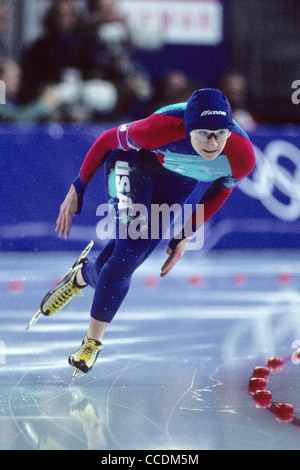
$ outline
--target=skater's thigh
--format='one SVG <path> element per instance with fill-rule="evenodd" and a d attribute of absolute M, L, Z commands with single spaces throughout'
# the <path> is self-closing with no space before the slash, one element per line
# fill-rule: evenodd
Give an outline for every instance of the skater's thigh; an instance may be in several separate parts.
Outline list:
<path fill-rule="evenodd" d="M 150 206 L 153 190 L 153 183 L 151 175 L 144 163 L 144 157 L 142 153 L 134 150 L 126 152 L 119 150 L 114 150 L 110 155 L 106 165 L 106 185 L 108 201 L 115 209 L 129 209 L 132 204 L 144 204 L 147 208 Z"/>

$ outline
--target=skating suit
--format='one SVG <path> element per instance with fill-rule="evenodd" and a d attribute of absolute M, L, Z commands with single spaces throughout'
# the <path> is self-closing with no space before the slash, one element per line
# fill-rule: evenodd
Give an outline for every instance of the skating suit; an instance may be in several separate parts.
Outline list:
<path fill-rule="evenodd" d="M 147 118 L 113 128 L 104 132 L 96 141 L 85 158 L 78 177 L 74 182 L 78 196 L 80 213 L 86 187 L 99 167 L 106 163 L 108 201 L 116 208 L 117 225 L 120 224 L 119 209 L 120 197 L 126 196 L 133 203 L 143 204 L 147 209 L 153 204 L 183 204 L 192 194 L 199 182 L 212 183 L 199 202 L 204 205 L 204 222 L 219 210 L 236 186 L 253 170 L 255 163 L 255 155 L 251 141 L 242 128 L 235 123 L 222 153 L 214 161 L 208 161 L 200 156 L 193 148 L 185 127 L 184 118 L 186 102 L 162 108 Z M 119 308 L 128 291 L 133 273 L 158 245 L 161 239 L 141 238 L 132 240 L 129 236 L 122 240 L 118 236 L 110 240 L 97 259 L 91 259 L 85 266 L 83 273 L 86 282 L 96 289 L 91 314 L 92 318 L 109 323 Z"/>

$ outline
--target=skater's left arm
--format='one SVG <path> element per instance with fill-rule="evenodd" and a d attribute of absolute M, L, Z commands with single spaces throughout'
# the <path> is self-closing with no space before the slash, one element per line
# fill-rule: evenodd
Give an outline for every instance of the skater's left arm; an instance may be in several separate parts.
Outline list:
<path fill-rule="evenodd" d="M 162 268 L 161 276 L 165 277 L 175 265 L 183 256 L 189 242 L 195 235 L 196 230 L 200 227 L 216 213 L 223 205 L 231 194 L 234 188 L 238 186 L 253 170 L 255 165 L 255 154 L 253 146 L 246 134 L 242 133 L 240 135 L 232 133 L 226 144 L 225 153 L 231 166 L 231 173 L 227 176 L 215 180 L 203 196 L 192 216 L 192 220 L 187 221 L 185 226 L 180 233 L 175 236 L 170 242 L 167 252 L 169 256 Z"/>
<path fill-rule="evenodd" d="M 181 260 L 184 254 L 188 244 L 192 237 L 187 237 L 179 242 L 173 249 L 169 246 L 167 250 L 168 258 L 162 267 L 160 276 L 163 278 L 166 276 L 177 263 L 177 262 Z"/>
<path fill-rule="evenodd" d="M 167 250 L 168 258 L 161 270 L 161 277 L 165 277 L 183 256 L 190 240 L 192 240 L 197 229 L 207 221 L 213 214 L 217 212 L 227 199 L 232 192 L 232 188 L 227 188 L 223 186 L 223 180 L 226 178 L 222 178 L 213 183 L 203 197 L 192 216 L 192 220 L 187 221 L 181 232 L 171 239 Z M 202 204 L 205 205 L 203 209 L 199 210 Z"/>
<path fill-rule="evenodd" d="M 232 178 L 220 178 L 213 183 L 204 195 L 195 210 L 190 220 L 188 220 L 185 226 L 180 233 L 175 236 L 170 242 L 167 252 L 169 256 L 161 271 L 161 277 L 165 277 L 183 256 L 188 244 L 193 238 L 195 236 L 195 232 L 221 208 L 228 198 L 234 189 L 243 180 L 235 180 Z"/>

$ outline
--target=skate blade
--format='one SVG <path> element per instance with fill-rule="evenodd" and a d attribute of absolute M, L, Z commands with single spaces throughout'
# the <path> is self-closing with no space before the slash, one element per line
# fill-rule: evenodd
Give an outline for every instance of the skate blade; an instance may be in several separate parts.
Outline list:
<path fill-rule="evenodd" d="M 85 249 L 81 254 L 79 258 L 81 261 L 81 259 L 86 257 L 87 256 L 94 245 L 94 241 L 91 241 Z"/>
<path fill-rule="evenodd" d="M 94 245 L 94 241 L 91 241 L 86 248 L 85 248 L 76 261 L 70 269 L 66 274 L 67 275 L 76 265 L 80 263 L 80 261 L 88 255 Z"/>
<path fill-rule="evenodd" d="M 41 310 L 39 310 L 33 317 L 26 327 L 25 331 L 27 331 L 36 324 L 36 323 L 42 314 Z"/>
<path fill-rule="evenodd" d="M 85 373 L 74 367 L 73 370 L 72 381 L 74 381 L 79 378 L 83 376 L 84 374 L 85 376 Z"/>

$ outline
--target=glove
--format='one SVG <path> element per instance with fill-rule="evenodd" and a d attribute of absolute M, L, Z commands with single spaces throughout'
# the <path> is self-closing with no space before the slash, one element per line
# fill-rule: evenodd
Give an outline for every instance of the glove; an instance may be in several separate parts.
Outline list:
<path fill-rule="evenodd" d="M 78 200 L 78 208 L 76 214 L 80 214 L 82 210 L 84 196 L 87 185 L 86 184 L 82 182 L 81 175 L 79 174 L 77 178 L 74 180 L 73 184 L 76 190 L 76 192 Z"/>

